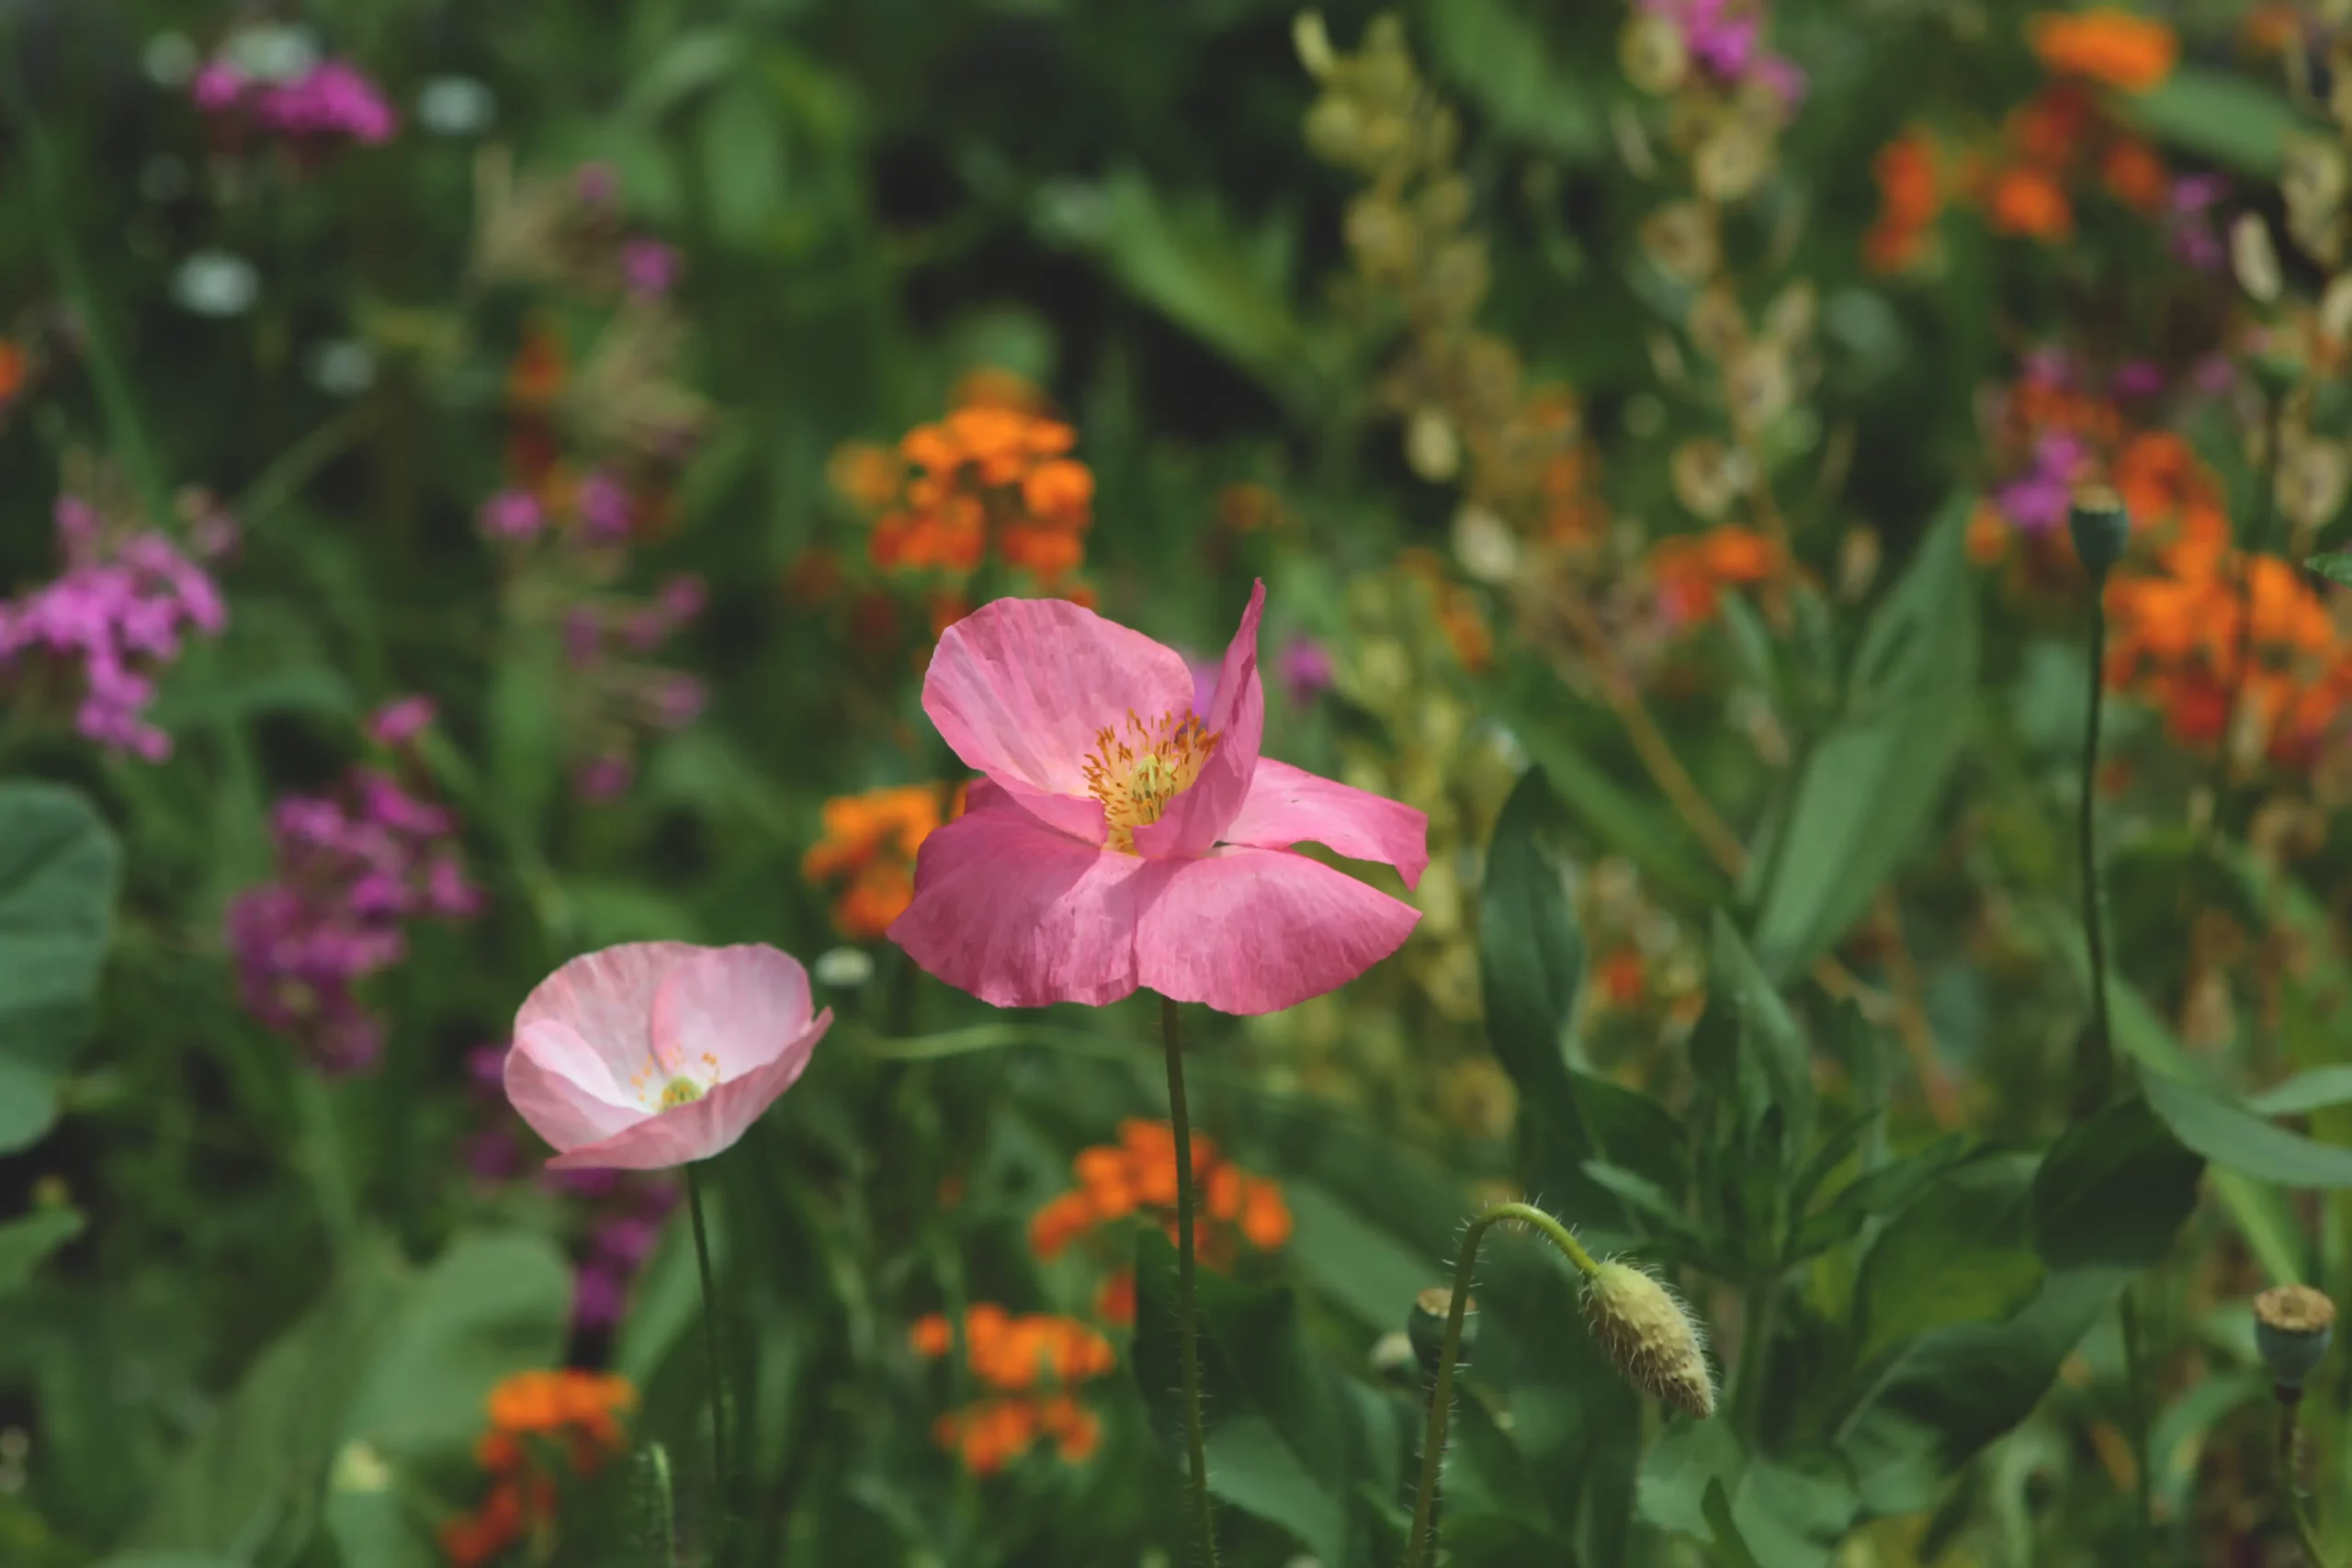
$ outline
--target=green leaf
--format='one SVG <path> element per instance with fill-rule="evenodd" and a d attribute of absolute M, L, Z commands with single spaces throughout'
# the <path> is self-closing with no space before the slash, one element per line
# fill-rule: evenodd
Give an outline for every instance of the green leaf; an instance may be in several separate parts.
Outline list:
<path fill-rule="evenodd" d="M 1720 908 L 1713 919 L 1707 1010 L 1692 1039 L 1693 1070 L 1739 1108 L 1743 1127 L 1752 1134 L 1776 1108 L 1788 1119 L 1790 1147 L 1804 1146 L 1810 1120 L 1813 1094 L 1809 1050 L 1771 977 Z"/>
<path fill-rule="evenodd" d="M 114 838 L 92 807 L 76 792 L 45 784 L 13 782 L 0 785 L 0 1155 L 27 1147 L 45 1134 L 56 1117 L 58 1084 L 90 1027 L 92 997 L 107 948 L 120 861 Z"/>
<path fill-rule="evenodd" d="M 0 1297 L 25 1286 L 43 1260 L 84 1232 L 85 1223 L 81 1212 L 69 1207 L 50 1205 L 0 1226 Z"/>
<path fill-rule="evenodd" d="M 1489 843 L 1479 907 L 1480 971 L 1489 1047 L 1526 1096 L 1542 1103 L 1573 1103 L 1566 1038 L 1575 1017 L 1585 959 L 1584 942 L 1567 902 L 1562 858 L 1546 840 L 1558 813 L 1540 766 L 1523 773 L 1505 803 Z"/>
<path fill-rule="evenodd" d="M 2309 124 L 2279 93 L 2236 73 L 2182 64 L 2160 85 L 2143 93 L 2117 95 L 2111 99 L 2123 121 L 2173 147 L 2230 166 L 2238 172 L 2267 180 L 2281 169 L 2285 138 Z"/>
<path fill-rule="evenodd" d="M 399 1314 L 411 1281 L 388 1246 L 371 1242 L 356 1249 L 322 1299 L 260 1354 L 204 1431 L 171 1461 L 133 1538 L 141 1546 L 219 1551 L 283 1562 L 313 1534 L 329 1463 L 337 1449 L 355 1391 L 368 1374 L 388 1326 Z"/>
<path fill-rule="evenodd" d="M 459 1236 L 408 1289 L 404 1312 L 389 1328 L 384 1347 L 360 1386 L 345 1435 L 368 1445 L 393 1461 L 463 1452 L 484 1427 L 486 1399 L 495 1382 L 514 1371 L 559 1365 L 571 1308 L 571 1272 L 553 1243 L 537 1232 L 512 1231 Z"/>
<path fill-rule="evenodd" d="M 1549 671 L 1526 659 L 1500 660 L 1495 676 L 1485 683 L 1486 700 L 1540 768 L 1559 801 L 1611 850 L 1628 857 L 1657 883 L 1661 892 L 1694 902 L 1710 902 L 1724 894 L 1724 880 L 1694 852 L 1690 831 L 1677 816 L 1653 804 L 1649 795 L 1627 789 L 1589 760 L 1564 732 L 1558 716 L 1583 705 Z"/>
<path fill-rule="evenodd" d="M 1322 1294 L 1377 1332 L 1403 1326 L 1417 1292 L 1435 1282 L 1435 1263 L 1427 1253 L 1413 1249 L 1379 1226 L 1358 1207 L 1317 1181 L 1286 1179 L 1283 1190 L 1295 1226 L 1286 1252 L 1294 1268 Z"/>
<path fill-rule="evenodd" d="M 1294 237 L 1289 226 L 1269 225 L 1250 235 L 1238 231 L 1214 195 L 1165 202 L 1141 172 L 1121 169 L 1092 191 L 1050 191 L 1038 214 L 1040 225 L 1095 250 L 1122 288 L 1265 385 L 1286 403 L 1304 408 L 1314 401 L 1318 384 L 1311 339 L 1291 305 Z"/>
<path fill-rule="evenodd" d="M 1858 1359 L 1865 1365 L 1902 1343 L 1944 1325 L 2003 1320 L 2037 1293 L 2044 1266 L 2031 1248 L 2030 1218 L 2027 1198 L 2033 1163 L 2026 1158 L 1982 1158 L 1951 1171 L 1890 1223 L 1865 1257 L 1856 1292 L 1856 1314 L 1863 1347 Z"/>
<path fill-rule="evenodd" d="M 1326 1492 L 1271 1421 L 1258 1415 L 1220 1418 L 1206 1438 L 1212 1492 L 1225 1502 L 1279 1525 L 1302 1542 L 1328 1554 L 1344 1546 L 1346 1521 L 1341 1500 Z"/>
<path fill-rule="evenodd" d="M 2185 1145 L 2215 1163 L 2256 1178 L 2297 1189 L 2352 1189 L 2352 1150 L 2327 1145 L 2274 1125 L 2216 1093 L 2187 1082 L 2152 1072 L 2143 1075 L 2148 1102 Z"/>
<path fill-rule="evenodd" d="M 1872 1515 L 1915 1512 L 1933 1506 L 1948 1480 L 1987 1443 L 2025 1418 L 2053 1380 L 2059 1367 L 2134 1275 L 2161 1258 L 2195 1205 L 2201 1162 L 2177 1143 L 2142 1099 L 2117 1103 L 2071 1129 L 2042 1158 L 2030 1187 L 2036 1251 L 2045 1269 L 2041 1290 L 2023 1308 L 2002 1323 L 1951 1325 L 1926 1332 L 1903 1348 L 1878 1382 L 1839 1422 L 1833 1439 Z"/>
<path fill-rule="evenodd" d="M 489 774 L 509 829 L 536 843 L 562 777 L 564 746 L 560 653 L 552 638 L 518 631 L 508 639 L 492 678 L 488 697 Z"/>
<path fill-rule="evenodd" d="M 172 1551 L 130 1551 L 103 1559 L 95 1568 L 252 1568 L 246 1559 L 212 1553 Z"/>
<path fill-rule="evenodd" d="M 1433 64 L 1484 111 L 1498 132 L 1561 156 L 1587 159 L 1607 143 L 1599 82 L 1571 74 L 1535 23 L 1504 0 L 1443 0 L 1426 8 L 1426 19 Z"/>
<path fill-rule="evenodd" d="M 300 665 L 203 683 L 176 682 L 165 686 L 149 713 L 152 721 L 177 737 L 217 724 L 238 724 L 281 713 L 305 713 L 327 718 L 346 719 L 356 715 L 358 703 L 349 684 L 339 672 L 325 665 Z"/>
<path fill-rule="evenodd" d="M 2309 1069 L 2247 1099 L 2246 1107 L 2262 1117 L 2298 1115 L 2352 1102 L 2352 1065 L 2338 1065 Z"/>
<path fill-rule="evenodd" d="M 2308 558 L 2304 563 L 2307 569 L 2326 579 L 2340 585 L 2352 586 L 2352 551 L 2333 551 Z"/>
<path fill-rule="evenodd" d="M 428 1523 L 397 1489 L 391 1475 L 370 1451 L 353 1447 L 338 1460 L 324 1507 L 324 1527 L 341 1559 L 341 1568 L 439 1568 L 445 1561 Z"/>
<path fill-rule="evenodd" d="M 1873 616 L 1855 661 L 1845 716 L 1807 754 L 1792 807 L 1770 854 L 1770 875 L 1753 926 L 1753 947 L 1767 971 L 1780 978 L 1801 972 L 1845 935 L 1927 829 L 1969 729 L 1978 646 L 1973 580 L 1963 549 L 1970 499 L 1960 495 L 1948 503 L 1907 573 Z"/>

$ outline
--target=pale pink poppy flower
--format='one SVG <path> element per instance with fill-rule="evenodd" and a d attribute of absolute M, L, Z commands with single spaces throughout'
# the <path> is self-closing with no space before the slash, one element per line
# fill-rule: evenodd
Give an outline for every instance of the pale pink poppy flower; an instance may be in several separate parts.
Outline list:
<path fill-rule="evenodd" d="M 1265 591 L 1257 585 L 1204 710 L 1196 712 L 1193 676 L 1178 652 L 1063 600 L 998 600 L 960 621 L 942 637 L 924 679 L 923 707 L 959 758 L 986 775 L 969 789 L 966 814 L 926 837 L 919 852 L 914 899 L 888 934 L 931 973 L 998 1006 L 1111 1002 L 1141 987 L 1237 1014 L 1273 1011 L 1337 987 L 1397 949 L 1419 918 L 1414 908 L 1289 847 L 1311 840 L 1347 856 L 1392 863 L 1413 886 L 1428 863 L 1424 813 L 1259 755 L 1265 716 L 1256 645 Z"/>
<path fill-rule="evenodd" d="M 797 960 L 767 945 L 708 948 L 672 942 L 623 944 L 572 959 L 532 991 L 518 1013 L 503 1079 L 508 1099 L 528 1124 L 559 1151 L 550 1168 L 654 1169 L 706 1159 L 729 1147 L 800 1075 L 832 1018 L 830 1010 L 812 1017 L 808 978 Z"/>

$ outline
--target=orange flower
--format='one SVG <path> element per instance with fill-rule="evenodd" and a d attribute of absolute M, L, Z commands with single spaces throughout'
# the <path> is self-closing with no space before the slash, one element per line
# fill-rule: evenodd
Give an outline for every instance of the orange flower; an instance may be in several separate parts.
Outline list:
<path fill-rule="evenodd" d="M 2079 83 L 2062 81 L 2053 83 L 2009 113 L 2004 126 L 2005 138 L 2020 161 L 2055 174 L 2072 164 L 2099 118 L 2098 104 Z"/>
<path fill-rule="evenodd" d="M 2034 238 L 2052 243 L 2062 242 L 2073 235 L 2073 218 L 2070 199 L 2056 179 L 2041 169 L 2020 165 L 2006 168 L 1995 175 L 1987 204 L 1989 220 L 1996 232 Z"/>
<path fill-rule="evenodd" d="M 935 1359 L 946 1355 L 952 1348 L 952 1328 L 944 1314 L 931 1314 L 918 1319 L 910 1330 L 910 1344 L 916 1353 L 928 1359 Z"/>
<path fill-rule="evenodd" d="M 23 389 L 28 377 L 29 367 L 28 355 L 15 342 L 0 338 L 0 405 L 15 399 Z"/>
<path fill-rule="evenodd" d="M 1275 1250 L 1284 1245 L 1292 1234 L 1293 1219 L 1278 1187 L 1271 1181 L 1252 1178 L 1245 1182 L 1239 1224 L 1243 1235 L 1261 1251 Z"/>
<path fill-rule="evenodd" d="M 867 512 L 878 512 L 892 502 L 905 479 L 905 468 L 898 454 L 870 442 L 844 442 L 836 447 L 827 461 L 826 475 L 830 486 L 838 493 Z"/>
<path fill-rule="evenodd" d="M 1637 949 L 1629 946 L 1616 948 L 1603 960 L 1600 970 L 1602 994 L 1611 1006 L 1627 1009 L 1639 1002 L 1646 991 L 1646 974 L 1645 961 Z"/>
<path fill-rule="evenodd" d="M 1910 130 L 1882 147 L 1872 159 L 1872 174 L 1880 193 L 1882 211 L 1864 239 L 1864 262 L 1875 271 L 1889 274 L 1911 265 L 1925 251 L 1928 233 L 1942 207 L 1933 144 L 1924 133 Z"/>
<path fill-rule="evenodd" d="M 2052 73 L 2075 76 L 2128 91 L 2145 91 L 2161 84 L 2172 72 L 2178 55 L 2178 39 L 2167 25 L 2116 8 L 2106 7 L 2075 14 L 2050 13 L 2033 17 L 2028 23 L 2029 39 L 2035 52 Z"/>
<path fill-rule="evenodd" d="M 1696 536 L 1676 536 L 1660 540 L 1652 549 L 1649 565 L 1662 614 L 1676 626 L 1698 625 L 1713 618 L 1720 592 L 1727 587 L 1770 581 L 1784 574 L 1788 563 L 1780 545 L 1751 529 L 1727 525 Z"/>
<path fill-rule="evenodd" d="M 1042 519 L 1084 523 L 1094 493 L 1094 477 L 1084 465 L 1067 458 L 1053 458 L 1036 465 L 1023 480 L 1023 497 L 1030 511 Z"/>
<path fill-rule="evenodd" d="M 877 939 L 911 901 L 914 862 L 919 844 L 942 824 L 944 790 L 937 784 L 889 787 L 826 801 L 823 809 L 824 837 L 803 856 L 802 874 L 812 882 L 845 882 L 831 911 L 838 929 L 855 940 Z"/>
<path fill-rule="evenodd" d="M 1172 1234 L 1177 1186 L 1173 1132 L 1168 1122 L 1128 1118 L 1118 1125 L 1119 1144 L 1082 1149 L 1072 1162 L 1079 1186 L 1048 1201 L 1030 1221 L 1031 1247 L 1041 1259 L 1051 1261 L 1089 1231 L 1139 1212 Z M 1211 1139 L 1196 1134 L 1193 1141 L 1194 1177 L 1203 1200 L 1197 1238 L 1203 1257 L 1215 1268 L 1234 1254 L 1236 1235 L 1261 1250 L 1273 1250 L 1287 1241 L 1292 1223 L 1276 1183 L 1250 1175 L 1224 1160 Z M 1132 1315 L 1131 1280 L 1125 1311 Z"/>
<path fill-rule="evenodd" d="M 1118 1271 L 1105 1279 L 1097 1292 L 1095 1305 L 1097 1315 L 1106 1322 L 1120 1326 L 1132 1326 L 1136 1314 L 1136 1283 L 1132 1269 Z"/>
<path fill-rule="evenodd" d="M 2153 216 L 2165 210 L 2169 197 L 2170 176 L 2163 159 L 2149 143 L 2137 138 L 2124 137 L 2110 142 L 2101 160 L 2101 180 L 2107 191 L 2120 202 L 2145 215 Z"/>
<path fill-rule="evenodd" d="M 495 1479 L 480 1509 L 443 1522 L 437 1533 L 445 1553 L 459 1568 L 473 1568 L 500 1555 L 527 1534 L 552 1522 L 557 1496 L 552 1481 L 537 1468 L 526 1437 L 543 1438 L 563 1451 L 575 1471 L 592 1472 L 624 1445 L 616 1415 L 635 1404 L 635 1389 L 622 1377 L 576 1370 L 524 1371 L 496 1384 L 487 1401 L 491 1427 L 476 1443 L 476 1458 Z"/>
<path fill-rule="evenodd" d="M 526 331 L 509 369 L 506 390 L 510 403 L 519 410 L 537 412 L 550 408 L 562 389 L 567 378 L 567 355 L 562 338 L 546 321 L 535 321 Z"/>

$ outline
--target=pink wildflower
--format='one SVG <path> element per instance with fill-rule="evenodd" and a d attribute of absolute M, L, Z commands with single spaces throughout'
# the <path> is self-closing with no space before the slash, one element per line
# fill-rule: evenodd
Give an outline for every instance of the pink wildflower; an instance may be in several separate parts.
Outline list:
<path fill-rule="evenodd" d="M 502 539 L 525 540 L 535 536 L 543 527 L 545 520 L 543 510 L 537 497 L 526 491 L 510 490 L 500 492 L 482 504 L 478 513 L 478 525 L 486 536 Z"/>
<path fill-rule="evenodd" d="M 1238 1014 L 1277 1010 L 1337 987 L 1397 949 L 1419 919 L 1419 911 L 1288 847 L 1310 839 L 1349 856 L 1393 863 L 1414 886 L 1427 863 L 1423 813 L 1260 756 L 1265 708 L 1256 649 L 1263 584 L 1252 595 L 1205 712 L 1195 712 L 1193 676 L 1177 652 L 1063 600 L 999 600 L 959 622 L 942 636 L 924 681 L 923 706 L 957 756 L 987 776 L 971 786 L 966 814 L 928 836 L 920 848 L 913 901 L 888 933 L 926 970 L 999 1006 L 1111 1002 L 1142 987 Z"/>
<path fill-rule="evenodd" d="M 623 243 L 619 259 L 625 287 L 629 296 L 645 301 L 665 298 L 674 288 L 682 269 L 679 255 L 674 248 L 657 240 L 639 238 Z"/>
<path fill-rule="evenodd" d="M 225 605 L 212 579 L 164 535 L 149 530 L 110 536 L 96 508 L 70 495 L 56 502 L 55 524 L 67 565 L 63 576 L 12 603 L 0 604 L 0 671 L 10 668 L 32 652 L 80 669 L 85 689 L 74 720 L 81 733 L 102 745 L 157 762 L 171 753 L 170 739 L 141 716 L 156 694 L 153 671 L 177 660 L 187 629 L 216 636 L 226 624 Z"/>
<path fill-rule="evenodd" d="M 405 922 L 417 918 L 463 919 L 478 911 L 481 896 L 465 876 L 454 840 L 455 823 L 445 810 L 412 796 L 388 775 L 359 768 L 334 796 L 284 796 L 273 809 L 271 829 L 277 862 L 276 880 L 236 896 L 226 914 L 228 942 L 237 961 L 241 998 L 247 1010 L 267 1028 L 296 1040 L 328 1071 L 348 1071 L 371 1064 L 381 1046 L 383 1025 L 357 998 L 355 985 L 406 957 Z"/>
<path fill-rule="evenodd" d="M 1305 708 L 1334 682 L 1337 669 L 1329 652 L 1321 642 L 1304 634 L 1295 634 L 1286 641 L 1277 658 L 1277 671 L 1293 707 Z"/>
<path fill-rule="evenodd" d="M 573 959 L 533 990 L 520 1010 L 505 1069 L 507 1097 L 526 1121 L 559 1152 L 550 1168 L 650 1169 L 707 1158 L 728 1148 L 797 1080 L 832 1019 L 830 1010 L 812 1016 L 808 978 L 799 963 L 772 947 L 748 945 L 712 949 L 673 942 L 621 945 Z"/>
<path fill-rule="evenodd" d="M 217 119 L 243 121 L 266 133 L 311 147 L 341 141 L 372 145 L 390 141 L 397 132 L 400 118 L 373 82 L 355 66 L 343 61 L 322 61 L 291 80 L 267 81 L 250 79 L 227 59 L 216 57 L 198 69 L 191 85 L 191 98 L 200 110 Z"/>
<path fill-rule="evenodd" d="M 373 713 L 367 721 L 366 729 L 370 739 L 385 746 L 400 746 L 413 739 L 433 723 L 436 716 L 436 708 L 431 698 L 422 695 L 412 695 L 387 703 Z"/>

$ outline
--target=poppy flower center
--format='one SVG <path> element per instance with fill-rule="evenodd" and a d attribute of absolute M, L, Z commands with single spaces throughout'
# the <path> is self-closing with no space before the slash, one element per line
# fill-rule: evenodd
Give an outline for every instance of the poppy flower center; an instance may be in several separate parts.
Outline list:
<path fill-rule="evenodd" d="M 664 1111 L 699 1100 L 720 1082 L 720 1069 L 716 1056 L 706 1052 L 695 1062 L 672 1065 L 660 1059 L 659 1053 L 634 1075 L 628 1085 L 630 1094 L 652 1111 Z"/>
<path fill-rule="evenodd" d="M 1214 750 L 1218 737 L 1207 731 L 1195 714 L 1171 712 L 1148 723 L 1129 711 L 1123 729 L 1104 727 L 1082 766 L 1091 794 L 1104 807 L 1109 847 L 1128 854 L 1136 853 L 1134 829 L 1159 821 L 1170 801 L 1190 785 Z"/>

